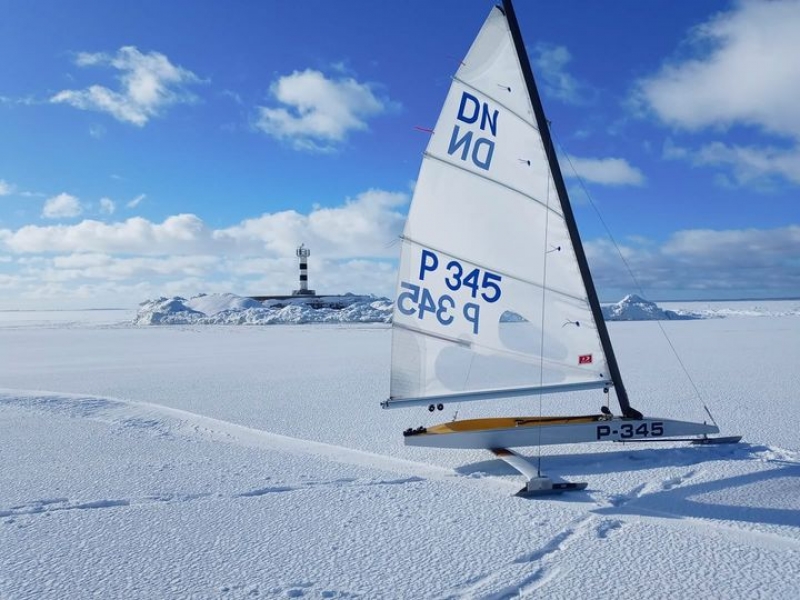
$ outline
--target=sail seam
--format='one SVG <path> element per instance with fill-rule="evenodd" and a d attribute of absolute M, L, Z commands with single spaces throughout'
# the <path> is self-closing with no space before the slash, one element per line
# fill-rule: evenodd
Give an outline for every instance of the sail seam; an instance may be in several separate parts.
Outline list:
<path fill-rule="evenodd" d="M 473 343 L 471 342 L 432 332 L 413 327 L 396 321 L 392 324 L 394 328 L 406 330 L 422 336 L 437 339 L 464 347 L 469 348 L 473 346 Z"/>
<path fill-rule="evenodd" d="M 535 115 L 532 115 L 534 121 L 532 122 L 526 119 L 519 113 L 499 99 L 497 97 L 487 93 L 461 79 L 457 76 L 453 76 L 453 80 L 458 82 L 477 93 L 482 95 L 498 104 L 514 116 L 536 131 L 540 133 L 538 125 L 535 121 Z"/>
<path fill-rule="evenodd" d="M 436 339 L 466 348 L 473 349 L 478 348 L 490 350 L 497 356 L 508 357 L 517 360 L 522 363 L 530 365 L 536 365 L 540 363 L 548 367 L 556 367 L 562 371 L 584 375 L 587 373 L 586 369 L 581 367 L 558 360 L 550 359 L 546 357 L 532 355 L 527 353 L 463 340 L 417 328 L 400 322 L 393 322 L 393 328 L 402 329 L 407 331 L 424 337 Z M 603 378 L 601 373 L 600 377 Z"/>
<path fill-rule="evenodd" d="M 518 194 L 530 200 L 563 219 L 563 215 L 553 208 L 549 206 L 544 202 L 518 188 L 512 186 L 501 181 L 476 172 L 449 161 L 444 158 L 437 156 L 426 150 L 423 154 L 423 158 L 427 158 L 435 160 L 452 168 L 485 180 L 491 183 L 496 184 L 508 190 Z"/>

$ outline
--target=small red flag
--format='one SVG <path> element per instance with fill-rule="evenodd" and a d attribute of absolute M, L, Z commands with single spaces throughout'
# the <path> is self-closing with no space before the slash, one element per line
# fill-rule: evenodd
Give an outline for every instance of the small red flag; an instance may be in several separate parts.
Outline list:
<path fill-rule="evenodd" d="M 587 364 L 591 364 L 592 362 L 592 357 L 591 353 L 586 355 L 580 355 L 579 358 L 579 362 L 578 360 L 579 365 Z"/>

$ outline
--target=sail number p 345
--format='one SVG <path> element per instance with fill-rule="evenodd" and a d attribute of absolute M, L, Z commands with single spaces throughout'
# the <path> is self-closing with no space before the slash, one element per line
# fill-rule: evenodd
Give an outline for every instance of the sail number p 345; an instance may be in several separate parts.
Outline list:
<path fill-rule="evenodd" d="M 640 423 L 606 424 L 597 426 L 597 440 L 602 440 L 606 439 L 615 440 L 623 440 L 636 438 L 657 437 L 664 435 L 664 423 L 659 421 L 644 421 Z"/>
<path fill-rule="evenodd" d="M 399 284 L 403 291 L 397 295 L 397 308 L 402 314 L 410 316 L 416 314 L 419 319 L 423 319 L 429 314 L 445 327 L 463 319 L 471 325 L 472 333 L 477 335 L 479 331 L 481 302 L 493 303 L 500 299 L 502 292 L 501 286 L 502 276 L 487 270 L 476 268 L 469 269 L 457 260 L 452 260 L 441 266 L 438 254 L 423 248 L 420 259 L 418 280 L 420 284 L 403 281 Z M 443 282 L 452 293 L 436 294 L 423 284 L 427 277 L 429 281 L 439 277 L 437 284 Z M 466 301 L 460 300 L 465 294 L 470 298 Z M 434 285 L 435 289 L 441 285 Z"/>

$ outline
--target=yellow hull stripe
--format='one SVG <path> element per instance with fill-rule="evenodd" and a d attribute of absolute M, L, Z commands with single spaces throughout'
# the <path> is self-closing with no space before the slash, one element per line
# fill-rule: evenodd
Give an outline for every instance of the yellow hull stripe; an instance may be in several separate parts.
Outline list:
<path fill-rule="evenodd" d="M 463 420 L 439 424 L 426 428 L 426 434 L 445 434 L 461 432 L 488 431 L 499 429 L 526 428 L 533 428 L 545 425 L 562 425 L 595 422 L 602 418 L 598 415 L 581 416 L 529 417 L 508 417 L 486 418 Z"/>

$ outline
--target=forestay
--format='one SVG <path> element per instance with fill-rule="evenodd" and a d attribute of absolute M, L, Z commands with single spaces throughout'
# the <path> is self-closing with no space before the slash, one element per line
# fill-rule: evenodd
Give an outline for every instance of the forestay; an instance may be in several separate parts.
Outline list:
<path fill-rule="evenodd" d="M 612 382 L 540 133 L 505 14 L 494 8 L 456 74 L 424 156 L 403 236 L 393 328 L 391 392 L 385 406 L 453 399 L 462 400 L 609 386 Z M 499 325 L 503 316 L 527 321 L 511 328 Z"/>

